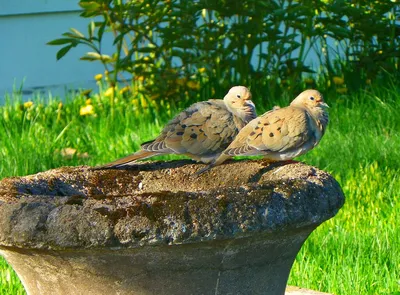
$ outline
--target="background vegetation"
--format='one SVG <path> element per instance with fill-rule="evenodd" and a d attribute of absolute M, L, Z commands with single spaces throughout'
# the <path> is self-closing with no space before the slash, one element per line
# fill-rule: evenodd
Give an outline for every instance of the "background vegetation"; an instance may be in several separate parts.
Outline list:
<path fill-rule="evenodd" d="M 141 142 L 154 138 L 169 119 L 180 110 L 196 101 L 222 96 L 232 85 L 243 84 L 251 87 L 259 114 L 277 105 L 286 106 L 302 89 L 314 87 L 322 90 L 330 107 L 330 121 L 327 132 L 319 146 L 299 160 L 328 171 L 340 182 L 346 196 L 346 203 L 338 215 L 318 228 L 307 241 L 297 257 L 289 279 L 290 284 L 337 294 L 400 294 L 400 220 L 400 180 L 400 129 L 399 55 L 399 5 L 394 1 L 337 1 L 323 0 L 301 1 L 221 0 L 217 2 L 208 1 L 148 0 L 136 1 L 86 0 L 79 3 L 84 9 L 82 16 L 88 18 L 88 33 L 83 33 L 72 29 L 50 44 L 62 46 L 58 59 L 75 46 L 89 45 L 91 51 L 82 59 L 104 63 L 105 72 L 95 76 L 99 87 L 98 93 L 84 91 L 63 99 L 51 97 L 35 97 L 23 103 L 19 93 L 11 94 L 0 108 L 0 177 L 23 175 L 67 165 L 95 165 L 104 163 L 137 150 Z M 0 294 L 25 294 L 16 274 L 0 259 Z M 116 53 L 102 53 L 101 46 L 108 33 L 116 46 Z M 155 159 L 176 159 L 175 155 Z"/>
<path fill-rule="evenodd" d="M 326 88 L 335 87 L 333 77 L 338 76 L 346 80 L 346 85 L 340 85 L 341 91 L 356 90 L 387 73 L 398 76 L 400 31 L 399 27 L 400 7 L 395 1 L 384 0 L 380 1 L 310 0 L 305 1 L 281 0 L 228 0 L 212 1 L 204 0 L 190 1 L 168 0 L 127 1 L 117 0 L 81 0 L 79 5 L 83 8 L 82 17 L 88 18 L 88 30 L 86 34 L 73 29 L 48 44 L 62 46 L 57 57 L 61 57 L 76 46 L 87 46 L 90 51 L 81 59 L 103 63 L 106 77 L 113 87 L 119 80 L 129 85 L 133 82 L 138 82 L 140 86 L 136 90 L 152 98 L 182 99 L 186 91 L 197 90 L 199 79 L 203 82 L 203 89 L 209 95 L 221 96 L 230 85 L 241 84 L 252 86 L 256 96 L 268 94 L 276 96 L 281 94 L 283 89 L 293 89 L 296 93 L 305 87 L 304 74 L 309 74 L 308 85 Z M 109 34 L 117 50 L 110 54 L 102 51 L 102 44 L 109 41 Z M 89 21 L 93 17 L 97 17 L 95 21 Z"/>

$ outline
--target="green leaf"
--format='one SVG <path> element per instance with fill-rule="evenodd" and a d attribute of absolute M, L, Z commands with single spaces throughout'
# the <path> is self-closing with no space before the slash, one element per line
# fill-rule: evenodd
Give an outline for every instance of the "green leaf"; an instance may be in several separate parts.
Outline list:
<path fill-rule="evenodd" d="M 48 43 L 45 44 L 50 45 L 62 45 L 70 43 L 74 43 L 75 45 L 76 41 L 76 40 L 72 38 L 59 38 L 61 39 L 56 39 L 48 42 Z"/>
<path fill-rule="evenodd" d="M 99 3 L 92 1 L 90 2 L 81 2 L 80 1 L 79 6 L 85 10 L 90 11 L 100 11 L 101 5 Z"/>
<path fill-rule="evenodd" d="M 97 34 L 98 38 L 98 41 L 101 42 L 102 40 L 102 39 L 106 25 L 106 23 L 104 22 L 102 22 L 99 27 Z"/>
<path fill-rule="evenodd" d="M 99 59 L 87 56 L 84 56 L 80 58 L 80 60 L 91 61 L 98 61 Z"/>
<path fill-rule="evenodd" d="M 125 33 L 121 32 L 117 37 L 116 36 L 113 42 L 113 45 L 115 45 L 119 43 L 119 42 L 123 42 L 124 36 L 125 38 Z"/>
<path fill-rule="evenodd" d="M 173 44 L 174 47 L 183 48 L 193 48 L 195 46 L 194 41 L 195 40 L 190 39 L 188 40 L 178 40 L 175 42 Z"/>
<path fill-rule="evenodd" d="M 90 39 L 92 39 L 95 31 L 95 25 L 94 21 L 91 21 L 88 26 L 88 34 Z"/>
<path fill-rule="evenodd" d="M 62 36 L 74 39 L 85 39 L 83 38 L 82 38 L 70 32 L 66 32 L 62 34 Z"/>
<path fill-rule="evenodd" d="M 98 53 L 94 52 L 87 52 L 86 55 L 80 58 L 81 60 L 92 61 L 100 60 L 103 61 L 108 62 L 112 61 L 112 58 L 108 55 L 102 55 Z"/>
<path fill-rule="evenodd" d="M 286 9 L 280 8 L 282 9 L 277 9 L 273 11 L 273 15 L 277 17 L 277 16 L 282 17 L 287 12 Z"/>
<path fill-rule="evenodd" d="M 139 48 L 138 47 L 137 52 L 147 53 L 150 53 L 155 51 L 155 48 L 153 47 L 141 47 L 143 48 Z"/>
<path fill-rule="evenodd" d="M 99 15 L 99 13 L 91 11 L 84 11 L 79 15 L 84 18 L 89 18 L 94 17 Z"/>
<path fill-rule="evenodd" d="M 73 45 L 70 45 L 66 46 L 62 48 L 57 52 L 56 56 L 57 60 L 59 60 L 68 53 L 68 52 L 72 47 L 76 47 Z"/>
<path fill-rule="evenodd" d="M 299 67 L 302 72 L 309 73 L 316 73 L 314 70 L 307 66 L 303 65 Z"/>
<path fill-rule="evenodd" d="M 80 32 L 76 29 L 74 28 L 70 28 L 70 31 L 76 35 L 77 36 L 81 38 L 85 38 L 85 36 Z"/>
<path fill-rule="evenodd" d="M 334 35 L 334 38 L 339 39 L 347 38 L 350 36 L 350 32 L 348 29 L 340 27 L 335 25 L 328 24 L 327 23 L 326 30 L 330 30 Z"/>

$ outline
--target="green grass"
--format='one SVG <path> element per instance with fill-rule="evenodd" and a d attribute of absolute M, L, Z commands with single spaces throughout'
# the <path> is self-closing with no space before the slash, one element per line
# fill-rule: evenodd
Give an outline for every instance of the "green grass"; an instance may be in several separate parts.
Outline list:
<path fill-rule="evenodd" d="M 296 259 L 289 280 L 290 284 L 337 294 L 400 294 L 400 204 L 398 200 L 400 196 L 400 92 L 394 87 L 380 88 L 343 96 L 332 94 L 327 95 L 331 120 L 326 134 L 319 146 L 299 160 L 328 171 L 333 174 L 340 183 L 346 196 L 346 203 L 337 216 L 320 226 L 308 239 Z M 163 107 L 143 108 L 144 102 L 134 103 L 120 96 L 113 106 L 107 98 L 92 97 L 95 115 L 80 116 L 79 111 L 86 101 L 80 96 L 68 101 L 60 109 L 58 100 L 51 99 L 46 103 L 37 100 L 32 107 L 26 108 L 13 98 L 0 108 L 0 177 L 30 174 L 61 166 L 86 164 L 91 165 L 105 163 L 138 149 L 140 143 L 156 136 L 165 122 L 177 112 L 177 108 L 185 107 L 191 102 L 185 101 L 174 107 L 163 101 Z M 0 260 L 0 294 L 23 294 L 23 288 L 4 260 Z M 276 104 L 285 105 L 289 99 L 263 101 L 259 97 L 256 101 L 260 113 Z M 68 147 L 75 148 L 79 154 L 88 153 L 88 158 L 75 156 L 70 159 L 62 156 L 60 151 Z M 177 158 L 172 155 L 161 159 Z"/>
<path fill-rule="evenodd" d="M 11 267 L 8 266 L 6 262 L 2 257 L 0 260 L 0 294 L 8 295 L 19 295 L 26 294 L 19 279 Z"/>

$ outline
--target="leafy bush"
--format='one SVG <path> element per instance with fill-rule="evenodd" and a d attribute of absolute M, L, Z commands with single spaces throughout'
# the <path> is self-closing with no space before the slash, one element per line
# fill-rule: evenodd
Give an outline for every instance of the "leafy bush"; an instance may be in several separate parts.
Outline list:
<path fill-rule="evenodd" d="M 348 88 L 357 88 L 385 72 L 397 73 L 399 64 L 399 43 L 400 29 L 397 21 L 400 17 L 399 5 L 391 1 L 352 1 L 314 0 L 310 1 L 248 0 L 241 1 L 231 0 L 210 1 L 204 0 L 191 1 L 171 0 L 80 0 L 79 5 L 83 8 L 82 17 L 99 20 L 89 22 L 87 36 L 73 28 L 61 38 L 51 41 L 49 45 L 63 45 L 56 55 L 59 60 L 72 48 L 84 44 L 92 49 L 81 60 L 98 61 L 103 63 L 107 80 L 114 87 L 118 80 L 136 84 L 137 90 L 151 98 L 166 97 L 180 97 L 201 89 L 207 94 L 221 96 L 232 84 L 243 84 L 253 86 L 253 91 L 278 94 L 282 85 L 297 92 L 304 88 L 306 82 L 310 87 L 315 85 L 315 70 L 320 74 L 319 86 L 334 87 L 346 92 Z M 111 56 L 103 53 L 102 49 L 105 33 L 111 33 L 116 50 Z M 308 79 L 303 79 L 306 72 Z M 310 61 L 311 56 L 317 57 Z"/>

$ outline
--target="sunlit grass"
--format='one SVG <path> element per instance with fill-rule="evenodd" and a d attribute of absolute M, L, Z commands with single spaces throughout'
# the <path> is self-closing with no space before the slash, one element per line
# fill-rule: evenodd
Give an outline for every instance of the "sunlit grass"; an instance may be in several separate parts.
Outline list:
<path fill-rule="evenodd" d="M 400 258 L 398 254 L 400 242 L 398 231 L 400 224 L 399 216 L 400 204 L 398 200 L 400 193 L 400 181 L 398 171 L 388 169 L 380 166 L 376 162 L 358 170 L 353 175 L 349 175 L 340 181 L 346 196 L 346 203 L 337 216 L 319 227 L 306 242 L 298 256 L 291 273 L 290 284 L 299 285 L 336 294 L 396 294 L 392 292 L 400 291 Z"/>
<path fill-rule="evenodd" d="M 349 95 L 331 94 L 325 95 L 330 107 L 330 121 L 327 132 L 319 146 L 299 160 L 328 171 L 333 174 L 340 183 L 346 196 L 346 203 L 337 216 L 319 227 L 309 238 L 296 259 L 289 280 L 290 284 L 337 294 L 398 294 L 400 290 L 400 236 L 398 232 L 400 225 L 400 175 L 400 94 L 394 87 L 388 89 L 380 88 Z M 162 106 L 154 107 L 151 101 L 119 97 L 111 105 L 110 98 L 93 96 L 89 102 L 85 97 L 77 96 L 61 104 L 56 98 L 46 102 L 34 100 L 32 104 L 23 105 L 15 96 L 0 108 L 0 177 L 30 174 L 65 165 L 93 165 L 102 164 L 137 150 L 141 142 L 154 138 L 165 124 L 177 111 L 191 102 L 187 101 L 176 103 L 163 101 Z M 0 260 L 0 294 L 22 294 L 23 290 L 15 275 L 4 262 Z M 287 97 L 282 99 L 271 98 L 267 101 L 255 97 L 261 113 L 276 104 L 285 105 L 290 101 Z M 70 147 L 75 151 L 75 155 L 65 155 L 63 150 Z M 82 114 L 81 108 L 91 104 L 91 110 Z M 176 156 L 167 156 L 160 159 L 180 158 Z"/>
<path fill-rule="evenodd" d="M 19 295 L 26 294 L 23 287 L 14 271 L 13 271 L 11 267 L 10 268 L 2 257 L 0 260 L 0 294 L 5 295 Z"/>

